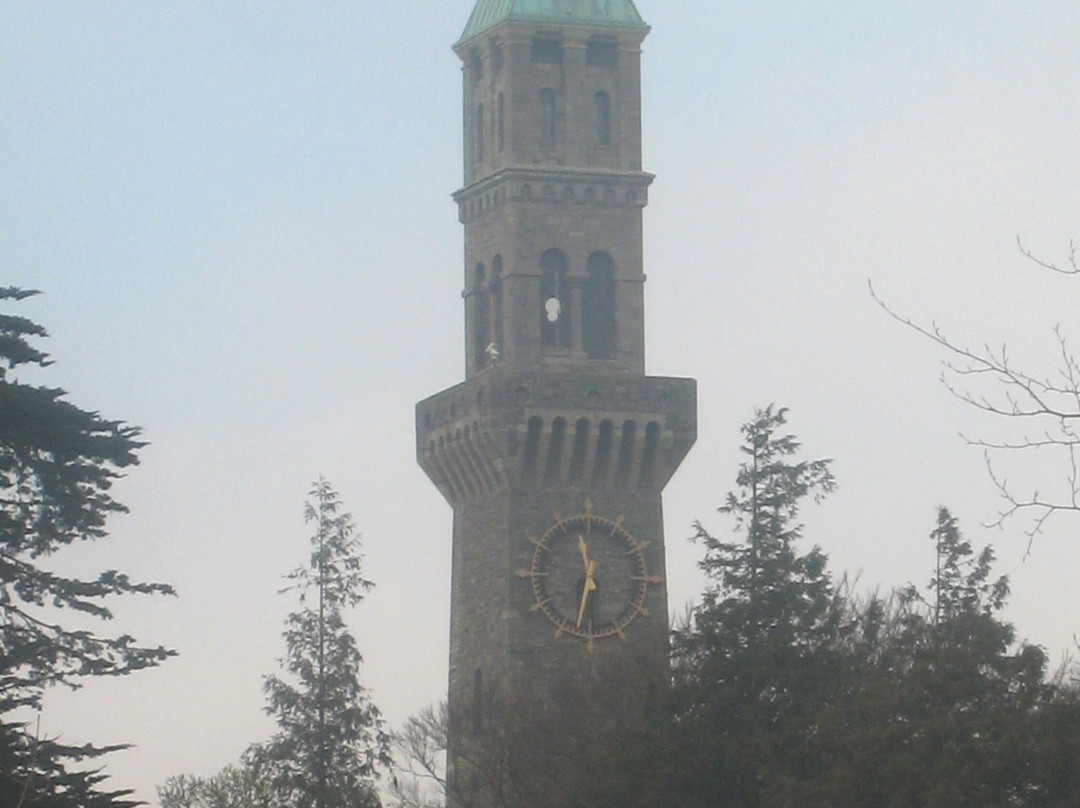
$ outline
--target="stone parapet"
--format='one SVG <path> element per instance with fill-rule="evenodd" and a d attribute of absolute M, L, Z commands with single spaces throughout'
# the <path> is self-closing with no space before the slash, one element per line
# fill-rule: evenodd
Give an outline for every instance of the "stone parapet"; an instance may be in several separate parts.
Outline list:
<path fill-rule="evenodd" d="M 612 374 L 573 370 L 511 371 L 496 367 L 424 401 L 417 405 L 417 461 L 454 508 L 504 490 L 523 491 L 535 488 L 660 493 L 696 440 L 696 383 L 693 379 Z"/>

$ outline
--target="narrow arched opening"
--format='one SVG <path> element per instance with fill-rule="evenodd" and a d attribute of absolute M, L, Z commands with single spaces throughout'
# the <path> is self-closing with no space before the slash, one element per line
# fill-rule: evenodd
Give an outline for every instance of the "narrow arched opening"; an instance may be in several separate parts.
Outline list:
<path fill-rule="evenodd" d="M 570 344 L 570 299 L 568 275 L 568 261 L 564 253 L 556 249 L 549 249 L 541 255 L 540 312 L 541 343 L 544 347 L 557 348 L 568 348 Z"/>
<path fill-rule="evenodd" d="M 490 357 L 491 338 L 490 323 L 490 300 L 486 283 L 486 273 L 484 265 L 480 263 L 475 267 L 471 292 L 473 311 L 473 343 L 474 363 L 477 368 L 487 367 Z"/>
<path fill-rule="evenodd" d="M 587 258 L 586 277 L 582 300 L 582 345 L 589 359 L 613 359 L 616 355 L 616 311 L 615 288 L 615 265 L 610 255 L 604 252 L 595 252 Z"/>
<path fill-rule="evenodd" d="M 605 148 L 611 146 L 611 98 L 607 92 L 600 91 L 595 94 L 594 102 L 595 110 L 595 137 L 597 145 Z"/>
<path fill-rule="evenodd" d="M 553 148 L 556 141 L 556 116 L 554 91 L 550 88 L 545 88 L 540 91 L 539 100 L 539 141 L 541 146 L 547 149 Z"/>

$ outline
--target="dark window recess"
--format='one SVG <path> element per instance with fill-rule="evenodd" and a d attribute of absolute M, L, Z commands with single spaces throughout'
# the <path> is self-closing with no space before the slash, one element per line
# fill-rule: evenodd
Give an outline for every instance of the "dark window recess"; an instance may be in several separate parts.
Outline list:
<path fill-rule="evenodd" d="M 477 108 L 474 136 L 476 153 L 476 161 L 479 163 L 484 160 L 484 133 L 485 127 L 484 106 L 481 102 Z"/>
<path fill-rule="evenodd" d="M 607 92 L 601 91 L 595 94 L 595 124 L 596 130 L 595 134 L 597 146 L 609 147 L 611 143 L 611 99 Z"/>
<path fill-rule="evenodd" d="M 490 303 L 488 291 L 485 285 L 486 277 L 484 264 L 478 264 L 475 271 L 472 293 L 473 301 L 473 312 L 474 362 L 479 369 L 487 366 L 491 358 Z"/>
<path fill-rule="evenodd" d="M 535 37 L 532 42 L 532 62 L 555 64 L 561 64 L 563 59 L 563 46 L 561 40 L 555 38 L 545 37 Z"/>
<path fill-rule="evenodd" d="M 491 281 L 489 285 L 491 302 L 493 307 L 493 328 L 492 339 L 493 351 L 489 352 L 491 361 L 495 360 L 503 349 L 504 341 L 504 313 L 503 290 L 503 261 L 500 255 L 496 255 L 492 263 Z"/>
<path fill-rule="evenodd" d="M 582 346 L 589 358 L 598 359 L 613 359 L 616 355 L 616 325 L 615 270 L 614 261 L 607 253 L 597 252 L 590 255 L 587 264 L 587 272 L 582 301 Z"/>
<path fill-rule="evenodd" d="M 483 62 L 478 49 L 475 49 L 470 52 L 469 72 L 471 79 L 474 83 L 479 81 L 483 76 Z"/>
<path fill-rule="evenodd" d="M 497 97 L 496 104 L 496 150 L 501 153 L 504 149 L 505 145 L 505 108 L 504 95 L 500 92 Z"/>
<path fill-rule="evenodd" d="M 505 60 L 503 48 L 500 43 L 495 43 L 492 45 L 491 56 L 492 67 L 493 73 L 497 74 L 502 70 Z"/>
<path fill-rule="evenodd" d="M 558 249 L 548 249 L 541 257 L 540 312 L 541 345 L 548 347 L 568 348 L 570 344 L 570 298 L 568 277 L 568 262 L 566 256 Z"/>
<path fill-rule="evenodd" d="M 581 482 L 582 476 L 587 454 L 591 424 L 587 418 L 581 418 L 576 422 L 574 439 L 569 474 L 569 483 L 575 485 Z"/>
<path fill-rule="evenodd" d="M 607 67 L 613 67 L 617 66 L 618 56 L 617 43 L 611 40 L 593 39 L 587 44 L 586 58 L 588 66 Z"/>
<path fill-rule="evenodd" d="M 596 456 L 594 460 L 593 477 L 593 484 L 600 484 L 606 480 L 610 464 L 613 445 L 613 435 L 614 429 L 612 421 L 605 419 L 600 423 Z"/>
<path fill-rule="evenodd" d="M 648 423 L 646 428 L 639 483 L 640 487 L 645 488 L 653 484 L 660 439 L 660 423 L 653 421 Z"/>
<path fill-rule="evenodd" d="M 545 483 L 554 483 L 559 479 L 566 433 L 567 421 L 560 417 L 553 421 L 550 443 L 543 478 Z"/>
<path fill-rule="evenodd" d="M 539 459 L 539 449 L 543 423 L 542 417 L 534 416 L 529 420 L 523 464 L 523 481 L 528 482 L 533 482 L 536 476 Z"/>
<path fill-rule="evenodd" d="M 556 132 L 556 116 L 554 91 L 548 87 L 540 91 L 539 102 L 539 139 L 541 146 L 549 148 L 555 146 Z"/>

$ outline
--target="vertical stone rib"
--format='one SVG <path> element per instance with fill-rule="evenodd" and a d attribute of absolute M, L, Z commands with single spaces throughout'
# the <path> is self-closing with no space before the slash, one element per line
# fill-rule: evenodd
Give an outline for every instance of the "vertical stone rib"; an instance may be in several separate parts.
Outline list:
<path fill-rule="evenodd" d="M 619 429 L 618 458 L 615 476 L 615 483 L 617 488 L 623 488 L 627 485 L 632 469 L 632 464 L 636 438 L 636 422 L 627 419 Z"/>

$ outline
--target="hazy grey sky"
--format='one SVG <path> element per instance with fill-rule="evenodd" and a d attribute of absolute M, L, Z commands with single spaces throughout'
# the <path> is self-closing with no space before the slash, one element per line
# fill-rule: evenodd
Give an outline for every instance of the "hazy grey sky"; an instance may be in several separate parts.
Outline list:
<path fill-rule="evenodd" d="M 451 48 L 469 16 L 471 0 L 113 2 L 6 0 L 0 9 L 0 280 L 47 293 L 19 308 L 49 327 L 56 365 L 40 378 L 68 389 L 76 403 L 141 425 L 152 444 L 118 494 L 131 508 L 106 542 L 56 557 L 55 564 L 88 570 L 112 566 L 178 587 L 179 600 L 118 603 L 114 629 L 176 647 L 182 656 L 159 669 L 49 699 L 42 726 L 68 741 L 135 742 L 138 748 L 109 759 L 115 785 L 133 785 L 145 799 L 170 773 L 212 773 L 271 732 L 259 688 L 282 651 L 280 578 L 306 555 L 303 497 L 319 473 L 333 481 L 363 532 L 367 573 L 378 585 L 355 617 L 367 681 L 392 725 L 444 694 L 446 674 L 451 512 L 414 462 L 413 405 L 463 377 L 461 230 L 448 194 L 460 184 L 460 72 Z M 1021 523 L 999 533 L 981 529 L 999 507 L 978 453 L 956 437 L 960 430 L 989 435 L 998 427 L 949 397 L 936 381 L 942 354 L 881 314 L 867 294 L 867 278 L 901 312 L 942 323 L 960 342 L 1007 342 L 1029 363 L 1049 367 L 1056 321 L 1080 339 L 1080 281 L 1040 274 L 1018 255 L 1015 239 L 1056 260 L 1080 232 L 1080 62 L 1075 55 L 1080 3 L 968 0 L 728 2 L 639 0 L 639 10 L 653 27 L 644 55 L 645 168 L 658 175 L 646 214 L 648 370 L 699 379 L 700 441 L 668 489 L 666 516 L 671 609 L 679 613 L 700 589 L 690 522 L 730 528 L 714 511 L 735 477 L 739 426 L 760 404 L 784 403 L 809 455 L 834 457 L 840 491 L 806 516 L 809 537 L 867 588 L 929 579 L 935 507 L 949 504 L 976 545 L 992 542 L 1015 585 L 1010 615 L 1023 634 L 1062 654 L 1079 629 L 1080 519 L 1054 522 L 1026 563 Z M 1029 471 L 1057 486 L 1065 471 L 1038 457 Z"/>

